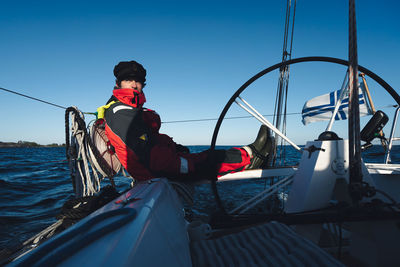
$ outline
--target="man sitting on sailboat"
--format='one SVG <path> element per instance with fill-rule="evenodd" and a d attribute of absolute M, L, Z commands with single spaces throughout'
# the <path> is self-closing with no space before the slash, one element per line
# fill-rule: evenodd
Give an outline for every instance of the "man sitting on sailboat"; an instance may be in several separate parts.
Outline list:
<path fill-rule="evenodd" d="M 132 177 L 140 181 L 162 176 L 173 178 L 184 178 L 188 176 L 201 179 L 211 179 L 228 173 L 241 171 L 247 169 L 256 169 L 267 163 L 267 158 L 272 148 L 272 138 L 269 130 L 265 125 L 261 126 L 256 139 L 252 144 L 240 148 L 236 147 L 228 150 L 209 150 L 198 153 L 190 153 L 187 148 L 174 142 L 172 138 L 167 135 L 159 133 L 161 122 L 159 115 L 155 111 L 142 107 L 146 100 L 143 90 L 146 79 L 146 71 L 142 65 L 135 61 L 125 61 L 117 64 L 114 69 L 114 74 L 116 78 L 116 83 L 112 97 L 108 100 L 107 105 L 98 108 L 99 119 L 104 119 L 106 125 L 105 131 L 121 163 Z"/>

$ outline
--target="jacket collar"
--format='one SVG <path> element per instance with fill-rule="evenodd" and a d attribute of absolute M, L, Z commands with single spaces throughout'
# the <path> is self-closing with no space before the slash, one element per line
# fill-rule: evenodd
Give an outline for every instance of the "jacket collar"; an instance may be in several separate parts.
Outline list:
<path fill-rule="evenodd" d="M 121 88 L 115 87 L 113 91 L 113 96 L 123 103 L 133 107 L 136 108 L 142 108 L 143 104 L 147 101 L 146 100 L 144 93 L 139 91 L 135 89 L 125 88 Z"/>

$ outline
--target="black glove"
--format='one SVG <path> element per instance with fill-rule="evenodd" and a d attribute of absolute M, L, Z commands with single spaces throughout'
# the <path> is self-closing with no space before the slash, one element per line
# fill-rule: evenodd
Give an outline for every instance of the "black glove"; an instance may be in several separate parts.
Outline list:
<path fill-rule="evenodd" d="M 208 154 L 207 160 L 196 165 L 196 174 L 197 174 L 202 177 L 206 177 L 209 179 L 217 179 L 218 171 L 217 172 L 218 165 L 222 163 L 224 161 L 225 157 L 225 150 L 207 150 Z"/>
<path fill-rule="evenodd" d="M 177 152 L 185 153 L 189 154 L 190 152 L 190 150 L 185 146 L 178 144 L 176 144 L 176 148 Z"/>

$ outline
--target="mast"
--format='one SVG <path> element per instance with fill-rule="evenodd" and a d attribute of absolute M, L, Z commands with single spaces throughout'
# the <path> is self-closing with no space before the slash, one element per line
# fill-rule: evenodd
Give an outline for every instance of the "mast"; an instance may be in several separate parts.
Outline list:
<path fill-rule="evenodd" d="M 288 65 L 280 67 L 280 72 L 275 103 L 275 107 L 273 123 L 277 129 L 278 129 L 284 134 L 286 134 L 286 127 L 287 99 L 289 79 L 289 74 L 290 70 Z M 297 0 L 294 1 L 293 12 L 291 15 L 292 5 L 292 0 L 287 0 L 285 23 L 284 38 L 282 56 L 282 62 L 286 62 L 287 60 L 291 60 L 293 41 L 294 28 L 295 16 L 296 4 Z M 273 151 L 273 165 L 276 165 L 277 153 L 277 147 L 280 140 L 281 142 L 281 148 L 280 152 L 281 164 L 285 156 L 283 141 L 278 135 L 275 135 L 275 143 Z M 289 38 L 289 32 L 291 32 L 290 39 Z"/>
<path fill-rule="evenodd" d="M 350 186 L 349 184 L 350 193 L 354 203 L 357 203 L 362 197 L 361 191 L 362 183 L 361 160 L 360 124 L 359 115 L 358 85 L 358 65 L 357 44 L 356 25 L 355 4 L 355 0 L 349 0 L 349 117 L 348 121 L 349 141 L 349 170 Z"/>

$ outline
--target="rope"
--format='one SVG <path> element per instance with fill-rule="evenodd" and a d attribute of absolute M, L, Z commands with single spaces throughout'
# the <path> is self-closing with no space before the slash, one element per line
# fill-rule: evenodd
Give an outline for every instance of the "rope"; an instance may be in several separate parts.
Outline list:
<path fill-rule="evenodd" d="M 194 204 L 194 195 L 195 191 L 194 190 L 194 186 L 191 184 L 181 182 L 169 181 L 169 182 L 175 190 L 180 197 L 190 206 L 193 206 Z"/>
<path fill-rule="evenodd" d="M 206 119 L 194 119 L 182 120 L 170 121 L 166 121 L 162 122 L 163 124 L 174 123 L 182 123 L 191 122 L 210 121 L 216 121 L 219 119 L 217 118 L 210 118 Z M 224 119 L 238 119 L 253 118 L 253 116 L 249 115 L 247 116 L 241 116 L 227 117 Z M 296 115 L 303 114 L 300 112 L 295 112 L 291 113 L 286 113 L 289 115 Z M 271 117 L 276 115 L 272 114 L 265 114 L 267 115 L 261 115 L 265 117 Z"/>
<path fill-rule="evenodd" d="M 8 89 L 0 87 L 1 90 L 18 95 L 24 97 L 40 102 L 50 105 L 66 110 L 68 108 L 57 104 L 56 104 L 43 100 L 30 96 L 24 94 Z M 83 112 L 84 114 L 95 115 L 97 114 L 95 113 L 87 112 Z"/>
<path fill-rule="evenodd" d="M 26 95 L 7 89 L 0 87 L 0 89 L 8 92 L 28 98 L 37 101 L 42 102 L 46 104 L 52 105 L 59 108 L 66 109 L 68 108 L 49 102 L 33 97 Z M 217 118 L 207 118 L 203 119 L 190 119 L 184 120 L 164 121 L 162 122 L 163 124 L 176 123 L 197 122 L 206 121 L 216 121 L 219 119 Z M 231 117 L 227 117 L 225 118 L 226 120 L 231 119 L 239 119 L 252 118 L 252 116 L 235 116 Z M 300 112 L 294 112 L 290 113 L 286 113 L 286 115 L 296 115 L 303 114 Z M 92 115 L 96 115 L 96 113 L 92 112 L 81 112 L 84 114 Z M 262 116 L 269 117 L 276 116 L 276 114 L 265 114 Z M 392 107 L 398 107 L 395 105 L 386 105 L 388 106 L 383 106 L 383 108 Z M 292 35 L 293 37 L 293 32 Z M 290 51 L 292 50 L 291 48 Z"/>
<path fill-rule="evenodd" d="M 204 119 L 190 119 L 184 120 L 166 121 L 162 122 L 163 124 L 176 123 L 185 123 L 192 122 L 211 121 L 216 121 L 219 119 L 217 118 L 206 118 Z M 249 115 L 247 116 L 241 116 L 227 117 L 223 119 L 242 119 L 253 118 L 253 116 Z M 391 105 L 386 105 L 378 107 L 377 108 L 377 109 L 392 108 L 396 108 L 399 106 L 397 105 L 389 104 Z M 303 113 L 299 112 L 293 112 L 289 113 L 286 113 L 286 115 L 300 115 Z M 272 114 L 265 114 L 261 116 L 268 117 L 272 117 L 276 115 Z"/>
<path fill-rule="evenodd" d="M 291 60 L 292 50 L 293 41 L 294 33 L 295 17 L 296 10 L 296 6 L 297 0 L 295 0 L 293 11 L 292 29 L 291 36 L 290 47 L 290 51 L 289 56 L 290 54 L 290 58 Z"/>
<path fill-rule="evenodd" d="M 101 191 L 98 195 L 82 197 L 78 198 L 70 199 L 63 204 L 60 214 L 57 215 L 56 218 L 59 219 L 69 220 L 68 224 L 73 224 L 111 201 L 116 198 L 120 195 L 113 186 L 107 186 L 101 190 Z M 66 228 L 71 225 L 66 225 L 65 229 Z"/>
<path fill-rule="evenodd" d="M 21 96 L 37 101 L 50 105 L 63 109 L 67 109 L 67 108 L 53 103 L 49 102 L 33 97 L 16 92 L 11 90 L 0 87 L 0 89 L 17 95 Z"/>
<path fill-rule="evenodd" d="M 56 222 L 32 237 L 25 241 L 12 246 L 7 245 L 6 249 L 0 250 L 0 265 L 2 266 L 21 256 L 22 254 L 35 248 L 50 238 L 57 235 L 71 226 L 116 198 L 120 196 L 120 194 L 114 187 L 108 186 L 102 189 L 99 194 L 93 196 L 89 196 L 72 199 L 67 200 L 63 205 L 60 212 L 56 217 L 57 221 Z"/>
<path fill-rule="evenodd" d="M 63 261 L 67 257 L 74 254 L 96 240 L 109 233 L 123 226 L 135 218 L 137 210 L 128 208 L 122 208 L 105 212 L 93 217 L 62 235 L 54 238 L 52 242 L 48 242 L 44 243 L 30 254 L 30 257 L 23 258 L 19 263 L 19 266 L 54 266 Z"/>
<path fill-rule="evenodd" d="M 65 118 L 66 142 L 66 156 L 69 162 L 71 173 L 71 177 L 74 190 L 77 196 L 90 196 L 92 195 L 100 190 L 100 179 L 97 172 L 99 171 L 93 161 L 96 160 L 96 162 L 105 174 L 111 179 L 116 174 L 113 169 L 111 169 L 102 157 L 100 153 L 94 145 L 87 131 L 85 122 L 83 118 L 83 114 L 75 107 L 70 107 L 66 109 Z M 71 117 L 72 121 L 71 126 L 71 137 L 72 145 L 70 142 L 69 117 L 69 113 L 72 113 Z M 91 169 L 88 167 L 90 162 Z M 93 153 L 94 159 L 91 157 Z"/>
<path fill-rule="evenodd" d="M 89 152 L 85 138 L 87 135 L 83 129 L 79 127 L 77 117 L 79 116 L 76 112 L 71 115 L 72 121 L 71 134 L 75 138 L 78 149 L 77 153 L 77 157 L 82 159 L 84 170 L 82 170 L 82 164 L 77 164 L 77 168 L 81 177 L 82 181 L 81 185 L 83 186 L 82 195 L 85 196 L 90 196 L 99 191 L 100 189 L 100 185 L 99 178 L 96 171 L 92 171 L 94 176 L 93 178 L 90 173 L 88 161 L 91 159 L 87 156 Z"/>

